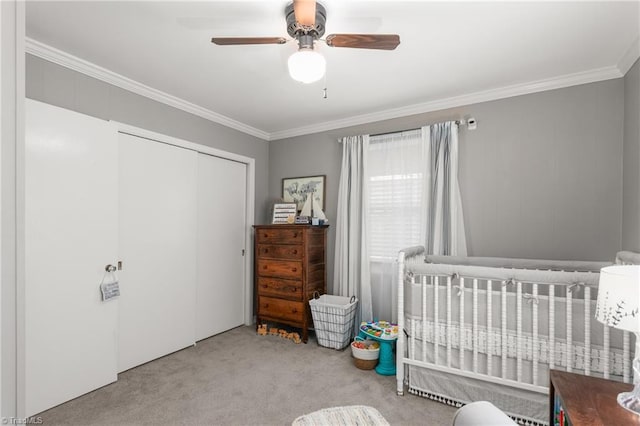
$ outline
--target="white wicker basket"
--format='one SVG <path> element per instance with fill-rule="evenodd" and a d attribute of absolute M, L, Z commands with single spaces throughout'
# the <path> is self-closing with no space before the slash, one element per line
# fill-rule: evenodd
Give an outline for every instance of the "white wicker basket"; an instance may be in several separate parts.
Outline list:
<path fill-rule="evenodd" d="M 351 344 L 351 348 L 353 357 L 364 360 L 379 360 L 379 351 L 380 351 L 379 347 L 374 349 L 370 349 L 369 346 L 376 342 L 372 340 L 367 340 L 356 337 L 354 341 Z M 367 347 L 367 349 L 358 348 L 352 345 L 358 340 L 363 342 Z"/>
<path fill-rule="evenodd" d="M 344 349 L 350 342 L 352 337 L 354 326 L 354 322 L 358 300 L 355 296 L 347 297 L 328 295 L 323 295 L 316 298 L 309 300 L 316 335 L 319 345 L 334 349 Z"/>
<path fill-rule="evenodd" d="M 378 364 L 380 348 L 374 349 L 369 349 L 369 346 L 377 342 L 368 339 L 366 340 L 356 336 L 354 341 L 351 344 L 352 355 L 354 359 L 354 365 L 358 368 L 364 370 L 370 370 L 376 367 L 377 363 Z M 358 340 L 363 341 L 367 347 L 367 349 L 355 348 L 354 343 Z"/>

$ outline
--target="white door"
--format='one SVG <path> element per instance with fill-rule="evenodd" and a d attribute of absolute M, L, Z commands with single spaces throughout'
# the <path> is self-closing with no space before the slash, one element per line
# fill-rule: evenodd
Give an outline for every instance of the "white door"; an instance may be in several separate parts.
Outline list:
<path fill-rule="evenodd" d="M 191 345 L 195 342 L 195 304 L 196 282 L 197 152 L 138 137 L 120 133 L 119 137 L 120 257 L 123 262 L 123 269 L 120 273 L 121 286 L 118 361 L 120 372 Z"/>
<path fill-rule="evenodd" d="M 246 164 L 203 154 L 198 154 L 198 275 L 196 313 L 196 339 L 200 340 L 244 324 L 245 295 L 244 280 L 244 260 L 246 221 L 245 209 L 246 191 Z"/>
<path fill-rule="evenodd" d="M 118 193 L 117 174 L 118 149 L 117 134 L 107 122 L 81 114 L 27 99 L 26 105 L 25 164 L 25 357 L 26 415 L 30 416 L 117 380 L 116 338 L 118 299 L 102 302 L 99 287 L 107 264 L 115 264 L 117 260 Z"/>

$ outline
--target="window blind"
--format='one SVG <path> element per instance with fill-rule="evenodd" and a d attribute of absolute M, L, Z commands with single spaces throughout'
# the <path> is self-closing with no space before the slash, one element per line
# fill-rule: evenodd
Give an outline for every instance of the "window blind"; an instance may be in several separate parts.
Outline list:
<path fill-rule="evenodd" d="M 400 249 L 419 244 L 423 244 L 424 224 L 424 156 L 420 130 L 375 136 L 371 138 L 368 155 L 368 181 L 369 185 L 368 198 L 368 211 L 370 228 L 369 237 L 369 253 L 372 258 L 395 258 Z"/>

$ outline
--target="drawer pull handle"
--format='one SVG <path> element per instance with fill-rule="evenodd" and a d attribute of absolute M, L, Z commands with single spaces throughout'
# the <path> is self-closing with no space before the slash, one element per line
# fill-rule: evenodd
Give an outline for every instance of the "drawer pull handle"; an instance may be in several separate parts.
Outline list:
<path fill-rule="evenodd" d="M 292 272 L 295 272 L 293 273 L 297 272 L 297 268 L 292 268 Z"/>
<path fill-rule="evenodd" d="M 298 253 L 297 250 L 293 250 L 292 253 L 292 254 L 296 255 Z"/>
<path fill-rule="evenodd" d="M 263 249 L 263 253 L 267 253 L 270 251 L 267 249 Z"/>
<path fill-rule="evenodd" d="M 293 234 L 293 238 L 297 238 L 297 234 L 298 236 L 297 232 L 294 232 Z"/>

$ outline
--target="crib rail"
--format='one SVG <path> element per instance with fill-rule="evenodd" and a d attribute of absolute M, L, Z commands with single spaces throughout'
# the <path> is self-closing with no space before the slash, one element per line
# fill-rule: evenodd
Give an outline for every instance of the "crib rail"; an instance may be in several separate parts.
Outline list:
<path fill-rule="evenodd" d="M 512 261 L 505 267 L 498 267 L 485 258 L 473 266 L 460 261 L 449 263 L 426 263 L 422 247 L 414 247 L 399 252 L 398 321 L 402 333 L 397 342 L 397 393 L 402 396 L 406 374 L 405 366 L 416 366 L 542 394 L 548 393 L 548 372 L 551 367 L 628 382 L 632 379 L 629 333 L 607 327 L 595 320 L 592 314 L 595 306 L 600 268 L 611 263 L 585 262 L 543 262 L 527 261 L 523 267 Z M 556 268 L 573 267 L 566 270 L 528 270 L 533 265 Z M 446 260 L 430 257 L 431 262 Z"/>

